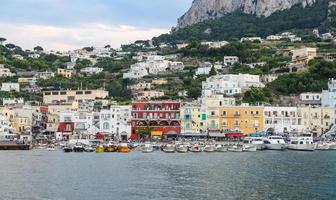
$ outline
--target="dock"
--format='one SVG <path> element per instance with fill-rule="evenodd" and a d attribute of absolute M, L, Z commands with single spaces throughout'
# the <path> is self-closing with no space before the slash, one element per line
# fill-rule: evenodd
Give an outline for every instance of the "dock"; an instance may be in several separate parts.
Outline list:
<path fill-rule="evenodd" d="M 0 144 L 0 150 L 30 150 L 32 149 L 32 145 L 31 144 L 19 143 L 8 141 L 1 141 Z"/>

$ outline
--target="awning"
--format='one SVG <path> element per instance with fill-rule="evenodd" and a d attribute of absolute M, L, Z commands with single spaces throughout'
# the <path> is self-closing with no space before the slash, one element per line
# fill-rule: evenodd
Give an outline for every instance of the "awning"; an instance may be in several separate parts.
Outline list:
<path fill-rule="evenodd" d="M 152 131 L 151 134 L 151 136 L 162 136 L 163 132 L 161 131 Z"/>
<path fill-rule="evenodd" d="M 208 135 L 205 133 L 198 133 L 188 132 L 184 132 L 186 133 L 181 133 L 180 136 L 187 137 L 205 137 Z"/>
<path fill-rule="evenodd" d="M 225 134 L 220 132 L 209 132 L 209 137 L 225 137 Z"/>
<path fill-rule="evenodd" d="M 96 136 L 96 138 L 104 138 L 105 136 L 105 135 L 101 133 L 97 133 Z"/>
<path fill-rule="evenodd" d="M 228 137 L 243 137 L 246 136 L 242 133 L 226 133 L 225 136 Z"/>

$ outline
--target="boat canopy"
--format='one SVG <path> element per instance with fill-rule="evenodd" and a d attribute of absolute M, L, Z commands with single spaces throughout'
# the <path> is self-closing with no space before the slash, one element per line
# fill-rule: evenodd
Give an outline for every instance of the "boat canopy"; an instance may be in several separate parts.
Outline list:
<path fill-rule="evenodd" d="M 227 136 L 223 133 L 219 132 L 209 132 L 209 137 L 224 137 Z"/>
<path fill-rule="evenodd" d="M 101 133 L 97 133 L 96 136 L 96 138 L 104 138 L 105 136 L 105 135 Z"/>
<path fill-rule="evenodd" d="M 201 133 L 187 132 L 183 132 L 185 133 L 181 133 L 180 136 L 185 137 L 205 137 L 208 135 L 205 133 Z"/>

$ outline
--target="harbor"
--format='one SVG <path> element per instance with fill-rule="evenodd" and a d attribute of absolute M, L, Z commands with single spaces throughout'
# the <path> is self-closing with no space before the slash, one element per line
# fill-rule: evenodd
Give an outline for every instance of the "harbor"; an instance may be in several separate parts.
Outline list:
<path fill-rule="evenodd" d="M 98 200 L 108 197 L 115 199 L 137 199 L 141 200 L 150 199 L 164 200 L 169 199 L 245 199 L 249 200 L 270 199 L 332 199 L 336 194 L 333 185 L 336 179 L 336 154 L 332 151 L 317 151 L 313 152 L 293 151 L 259 151 L 255 153 L 243 152 L 239 153 L 231 152 L 222 153 L 218 152 L 212 153 L 166 153 L 159 151 L 148 154 L 136 150 L 129 153 L 63 153 L 60 149 L 52 152 L 41 149 L 34 149 L 30 151 L 0 151 L 0 159 L 4 161 L 1 165 L 4 170 L 0 171 L 1 178 L 0 187 L 1 197 L 5 199 L 22 199 L 23 195 L 25 199 L 71 199 L 75 200 L 86 199 Z"/>

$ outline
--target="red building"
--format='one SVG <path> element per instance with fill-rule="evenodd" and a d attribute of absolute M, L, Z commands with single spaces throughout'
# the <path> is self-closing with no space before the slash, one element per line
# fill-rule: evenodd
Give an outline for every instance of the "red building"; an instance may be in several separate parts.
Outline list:
<path fill-rule="evenodd" d="M 138 139 L 144 134 L 154 136 L 167 136 L 171 135 L 171 136 L 175 135 L 180 134 L 181 130 L 180 121 L 180 106 L 181 106 L 180 102 L 132 102 L 132 130 L 131 139 Z"/>

